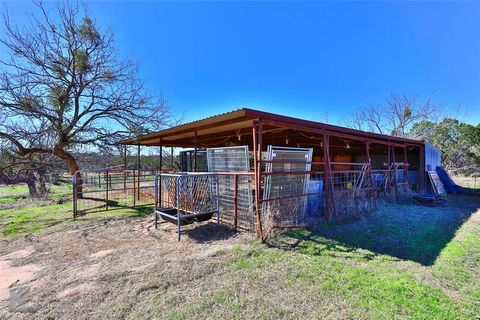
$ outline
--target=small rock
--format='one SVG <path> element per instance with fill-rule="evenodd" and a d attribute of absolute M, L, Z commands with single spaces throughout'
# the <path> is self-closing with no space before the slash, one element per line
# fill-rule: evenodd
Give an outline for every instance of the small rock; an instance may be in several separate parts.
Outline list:
<path fill-rule="evenodd" d="M 26 303 L 25 298 L 26 296 L 30 290 L 30 287 L 17 287 L 19 288 L 14 288 L 10 289 L 9 306 L 9 310 L 10 312 L 14 312 L 18 310 L 20 306 L 21 306 Z"/>

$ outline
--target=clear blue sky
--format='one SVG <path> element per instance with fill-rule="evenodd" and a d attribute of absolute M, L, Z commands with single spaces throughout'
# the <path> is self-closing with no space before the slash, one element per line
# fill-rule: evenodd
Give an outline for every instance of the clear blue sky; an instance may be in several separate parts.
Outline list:
<path fill-rule="evenodd" d="M 437 102 L 447 105 L 452 115 L 459 106 L 469 111 L 465 120 L 474 124 L 480 123 L 480 3 L 437 2 L 403 3 L 355 2 L 294 3 L 282 2 L 88 2 L 93 15 L 102 27 L 110 26 L 115 33 L 118 48 L 123 56 L 132 57 L 140 62 L 142 75 L 148 80 L 149 87 L 161 91 L 174 110 L 186 112 L 187 120 L 193 120 L 245 106 L 295 116 L 321 120 L 326 113 L 330 122 L 339 123 L 359 106 L 383 101 L 391 92 L 419 94 L 426 97 L 433 93 Z M 17 22 L 24 21 L 26 13 L 35 11 L 33 5 L 27 2 L 7 2 Z"/>

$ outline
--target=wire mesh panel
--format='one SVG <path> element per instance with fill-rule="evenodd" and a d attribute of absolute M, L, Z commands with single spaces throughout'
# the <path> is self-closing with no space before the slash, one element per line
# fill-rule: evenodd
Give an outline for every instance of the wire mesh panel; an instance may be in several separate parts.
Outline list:
<path fill-rule="evenodd" d="M 348 222 L 367 215 L 373 212 L 377 206 L 374 182 L 369 164 L 365 163 L 354 164 L 355 170 L 334 171 L 331 173 L 332 201 L 334 218 L 336 222 Z"/>
<path fill-rule="evenodd" d="M 155 170 L 141 169 L 106 169 L 104 170 L 78 171 L 73 177 L 73 208 L 74 216 L 91 212 L 120 208 L 154 204 L 154 179 L 156 172 Z"/>
<path fill-rule="evenodd" d="M 191 172 L 195 171 L 195 150 L 187 150 L 179 152 L 180 162 L 180 171 L 185 172 Z M 206 151 L 202 150 L 197 150 L 196 155 L 196 170 L 200 172 L 203 171 L 207 171 L 207 166 Z"/>
<path fill-rule="evenodd" d="M 209 221 L 215 212 L 217 217 L 217 224 L 219 224 L 219 213 L 218 184 L 216 174 L 210 173 L 183 173 L 173 174 L 163 173 L 156 176 L 155 181 L 155 193 L 157 196 L 155 200 L 156 206 L 154 211 L 155 219 L 155 226 L 157 229 L 159 216 L 166 221 L 177 224 L 178 241 L 181 235 L 181 226 L 195 222 Z M 157 199 L 160 195 L 167 200 Z"/>
<path fill-rule="evenodd" d="M 221 221 L 226 224 L 235 225 L 235 204 L 237 209 L 237 226 L 244 229 L 253 230 L 254 226 L 254 216 L 253 211 L 254 205 L 251 185 L 252 181 L 252 176 L 246 175 L 238 175 L 235 179 L 235 175 L 222 174 L 218 175 Z M 207 149 L 207 163 L 209 172 L 238 173 L 246 173 L 250 172 L 248 146 L 236 146 L 234 147 L 211 148 Z M 234 186 L 237 178 L 237 187 Z M 238 195 L 235 198 L 235 189 Z"/>
<path fill-rule="evenodd" d="M 401 163 L 395 163 L 390 166 L 389 169 L 379 170 L 373 170 L 373 178 L 376 191 L 381 198 L 387 200 L 407 202 L 411 200 L 413 194 L 411 182 L 408 175 L 407 166 Z"/>
<path fill-rule="evenodd" d="M 161 186 L 157 186 L 157 190 L 162 190 L 162 196 L 158 203 L 160 208 L 174 208 L 179 210 L 184 213 L 188 213 L 199 214 L 212 212 L 217 210 L 217 197 L 216 182 L 217 176 L 213 174 L 201 173 L 182 173 L 178 174 L 159 174 Z"/>
<path fill-rule="evenodd" d="M 266 175 L 264 182 L 264 186 L 262 212 L 264 223 L 267 227 L 295 226 L 306 222 L 307 204 L 309 189 L 310 174 L 313 148 L 301 148 L 277 147 L 269 145 L 267 148 L 266 165 L 265 169 Z M 276 171 L 278 173 L 292 173 L 275 175 Z M 301 172 L 309 172 L 304 174 Z"/>

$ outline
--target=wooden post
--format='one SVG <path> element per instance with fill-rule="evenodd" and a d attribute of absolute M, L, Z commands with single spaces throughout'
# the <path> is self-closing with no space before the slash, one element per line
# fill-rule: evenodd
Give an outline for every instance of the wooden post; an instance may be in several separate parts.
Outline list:
<path fill-rule="evenodd" d="M 257 135 L 258 133 L 257 129 L 258 121 L 254 121 L 252 129 L 253 138 L 254 166 L 255 188 L 255 194 L 256 216 L 256 229 L 257 239 L 263 239 L 263 233 L 261 223 L 260 210 L 261 212 L 260 204 L 260 200 L 261 186 L 258 164 L 258 157 L 259 143 Z"/>
<path fill-rule="evenodd" d="M 234 227 L 237 228 L 238 220 L 238 175 L 236 174 L 234 174 Z"/>
<path fill-rule="evenodd" d="M 174 169 L 174 160 L 173 151 L 173 147 L 171 147 L 170 161 L 171 163 L 171 170 L 173 173 Z"/>
<path fill-rule="evenodd" d="M 138 144 L 137 147 L 137 166 L 138 170 L 137 181 L 137 199 L 140 200 L 140 177 L 141 173 L 140 169 L 141 165 L 141 157 L 140 150 L 141 152 L 140 144 Z"/>

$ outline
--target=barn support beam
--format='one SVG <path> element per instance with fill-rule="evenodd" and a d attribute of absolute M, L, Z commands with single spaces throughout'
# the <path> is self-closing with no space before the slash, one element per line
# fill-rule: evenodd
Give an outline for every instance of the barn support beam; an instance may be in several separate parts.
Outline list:
<path fill-rule="evenodd" d="M 163 163 L 163 151 L 162 138 L 160 138 L 159 155 L 159 167 L 158 171 L 160 172 L 162 171 Z"/>
<path fill-rule="evenodd" d="M 193 165 L 194 172 L 197 172 L 197 147 L 198 149 L 197 140 L 197 130 L 195 130 L 194 135 L 194 167 Z"/>
<path fill-rule="evenodd" d="M 137 144 L 137 167 L 139 170 L 141 166 L 141 162 L 140 155 L 141 149 L 140 144 Z"/>
<path fill-rule="evenodd" d="M 323 139 L 323 148 L 325 167 L 324 177 L 325 181 L 324 186 L 325 184 L 325 197 L 324 195 L 325 203 L 325 215 L 327 220 L 330 221 L 336 214 L 335 202 L 333 196 L 333 187 L 331 183 L 332 181 L 331 174 L 331 165 L 329 149 L 329 136 L 324 134 Z M 332 213 L 333 210 L 333 215 Z"/>
<path fill-rule="evenodd" d="M 404 165 L 405 175 L 405 182 L 409 183 L 408 182 L 408 170 L 409 166 L 408 161 L 407 146 L 405 146 L 403 150 L 404 152 L 404 161 L 405 167 Z"/>
<path fill-rule="evenodd" d="M 262 125 L 260 120 L 254 121 L 252 129 L 253 141 L 254 165 L 255 189 L 255 198 L 256 220 L 256 233 L 257 239 L 263 240 L 263 233 L 261 221 L 261 203 L 260 199 L 261 189 L 261 161 L 259 161 L 259 157 L 261 160 L 262 144 Z"/>
<path fill-rule="evenodd" d="M 422 192 L 426 191 L 426 183 L 425 185 L 426 177 L 425 170 L 426 166 L 425 159 L 425 149 L 424 145 L 419 147 L 419 158 L 418 177 L 417 176 L 418 182 L 418 192 Z"/>
<path fill-rule="evenodd" d="M 371 185 L 374 187 L 375 185 L 375 183 L 372 170 L 372 163 L 370 153 L 370 148 L 369 143 L 371 142 L 366 141 L 365 143 L 365 147 L 366 161 L 368 164 L 368 173 Z M 376 198 L 377 198 L 376 188 L 373 188 L 373 196 Z"/>

